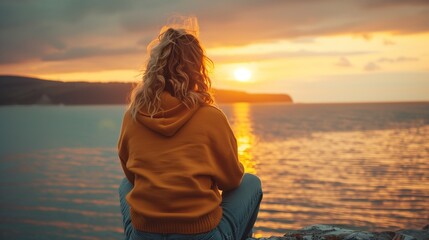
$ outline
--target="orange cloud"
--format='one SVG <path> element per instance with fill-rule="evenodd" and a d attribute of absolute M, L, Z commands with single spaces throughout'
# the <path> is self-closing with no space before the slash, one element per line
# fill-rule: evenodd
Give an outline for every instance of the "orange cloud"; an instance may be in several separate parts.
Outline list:
<path fill-rule="evenodd" d="M 373 71 L 380 70 L 380 66 L 377 64 L 373 62 L 370 62 L 366 64 L 364 68 L 365 71 Z"/>

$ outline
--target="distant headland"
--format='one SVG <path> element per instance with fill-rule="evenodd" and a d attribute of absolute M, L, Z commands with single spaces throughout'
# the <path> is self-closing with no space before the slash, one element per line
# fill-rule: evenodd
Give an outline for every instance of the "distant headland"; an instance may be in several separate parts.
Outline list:
<path fill-rule="evenodd" d="M 107 104 L 126 104 L 133 86 L 133 83 L 121 83 L 117 82 L 103 83 L 79 82 L 66 82 L 47 80 L 22 76 L 0 75 L 0 105 L 15 105 L 38 104 L 57 104 L 72 105 Z M 215 100 L 219 103 L 246 102 L 256 103 L 269 102 L 280 102 L 293 103 L 292 98 L 287 94 L 252 94 L 240 91 L 214 89 Z"/>

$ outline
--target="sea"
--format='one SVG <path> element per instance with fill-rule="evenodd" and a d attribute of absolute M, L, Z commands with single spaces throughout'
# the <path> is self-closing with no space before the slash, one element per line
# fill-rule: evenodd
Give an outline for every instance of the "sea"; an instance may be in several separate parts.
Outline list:
<path fill-rule="evenodd" d="M 250 104 L 246 103 L 223 104 L 219 106 L 227 116 L 237 139 L 240 160 L 245 166 L 247 172 L 255 174 L 261 178 L 264 194 L 254 231 L 257 236 L 283 235 L 286 231 L 316 224 L 334 224 L 372 231 L 396 230 L 405 228 L 420 229 L 429 223 L 429 102 L 410 103 L 293 104 L 279 103 Z M 124 176 L 117 156 L 116 147 L 122 119 L 126 106 L 119 105 L 69 106 L 0 106 L 0 239 L 123 239 L 123 230 L 118 197 L 118 186 Z"/>

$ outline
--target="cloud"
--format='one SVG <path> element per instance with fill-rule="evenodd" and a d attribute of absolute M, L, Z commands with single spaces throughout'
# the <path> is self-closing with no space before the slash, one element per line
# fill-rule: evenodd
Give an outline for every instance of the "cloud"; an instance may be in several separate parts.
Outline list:
<path fill-rule="evenodd" d="M 338 61 L 335 65 L 341 67 L 351 67 L 353 66 L 349 60 L 345 57 L 340 57 Z"/>
<path fill-rule="evenodd" d="M 41 59 L 47 61 L 53 61 L 68 60 L 82 58 L 97 56 L 113 56 L 117 55 L 130 54 L 134 53 L 139 52 L 136 48 L 129 48 L 109 49 L 97 47 L 86 47 L 84 48 L 76 48 L 68 49 L 64 51 L 60 51 L 53 53 L 44 55 Z"/>
<path fill-rule="evenodd" d="M 365 55 L 373 52 L 355 51 L 320 51 L 300 50 L 297 51 L 282 51 L 263 53 L 244 53 L 246 54 L 232 53 L 227 55 L 223 54 L 209 54 L 209 57 L 216 61 L 229 62 L 236 62 L 257 61 L 279 59 L 295 58 L 308 57 L 340 57 L 341 60 L 345 55 L 349 56 L 354 55 Z"/>
<path fill-rule="evenodd" d="M 419 58 L 410 57 L 406 57 L 400 56 L 401 57 L 393 58 L 379 58 L 378 60 L 367 63 L 364 67 L 364 70 L 367 71 L 373 71 L 380 70 L 381 68 L 380 64 L 391 63 L 397 63 L 406 62 L 419 61 Z"/>
<path fill-rule="evenodd" d="M 40 1 L 28 1 L 24 2 L 4 1 L 0 1 L 0 53 L 0 64 L 5 64 L 29 61 L 42 58 L 53 51 L 61 51 L 68 47 L 73 48 L 79 47 L 92 38 L 108 38 L 106 30 L 116 25 L 113 17 L 119 12 L 126 10 L 121 3 L 110 1 L 84 1 L 80 0 L 74 1 L 55 1 L 44 0 Z M 109 35 L 115 34 L 114 27 Z"/>
<path fill-rule="evenodd" d="M 429 5 L 429 1 L 425 0 L 409 0 L 405 1 L 401 0 L 367 0 L 365 4 L 364 5 L 368 8 L 383 8 L 402 7 L 419 7 L 427 5 Z"/>
<path fill-rule="evenodd" d="M 302 38 L 297 38 L 292 40 L 291 42 L 295 43 L 306 44 L 311 44 L 316 43 L 315 39 L 313 38 L 304 37 Z"/>
<path fill-rule="evenodd" d="M 371 34 L 367 33 L 363 33 L 362 36 L 365 40 L 370 41 L 372 40 L 373 36 Z"/>
<path fill-rule="evenodd" d="M 419 58 L 411 57 L 407 57 L 399 56 L 401 57 L 393 58 L 379 58 L 377 61 L 377 62 L 382 63 L 391 63 L 408 62 L 419 61 Z"/>
<path fill-rule="evenodd" d="M 364 68 L 365 71 L 375 71 L 381 69 L 380 66 L 373 62 L 370 62 L 366 64 Z"/>
<path fill-rule="evenodd" d="M 389 45 L 393 45 L 397 44 L 393 41 L 388 39 L 384 39 L 383 42 L 383 44 L 387 46 Z"/>
<path fill-rule="evenodd" d="M 98 0 L 89 1 L 81 0 L 40 0 L 36 1 L 0 1 L 0 64 L 5 64 L 32 61 L 40 59 L 60 59 L 67 60 L 68 56 L 83 58 L 106 54 L 107 49 L 118 49 L 135 48 L 155 37 L 161 27 L 169 17 L 176 13 L 183 15 L 194 15 L 199 18 L 203 43 L 208 47 L 231 45 L 246 45 L 258 42 L 271 42 L 284 39 L 307 39 L 340 34 L 348 34 L 370 36 L 375 32 L 381 31 L 402 34 L 410 34 L 429 31 L 429 1 L 412 0 L 408 1 L 391 0 L 367 1 L 347 1 L 335 0 L 313 1 L 241 0 L 195 1 L 191 0 L 167 1 L 132 0 L 128 1 Z M 88 46 L 107 46 L 106 49 L 94 51 L 90 54 L 80 53 Z"/>

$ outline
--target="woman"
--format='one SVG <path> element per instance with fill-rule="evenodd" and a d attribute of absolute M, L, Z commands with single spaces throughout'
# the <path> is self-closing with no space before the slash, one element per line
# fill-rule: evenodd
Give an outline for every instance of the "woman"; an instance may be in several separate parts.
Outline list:
<path fill-rule="evenodd" d="M 252 228 L 256 219 L 262 197 L 261 183 L 256 176 L 244 173 L 243 165 L 238 161 L 236 140 L 224 113 L 213 105 L 213 99 L 210 93 L 210 80 L 207 69 L 211 61 L 205 56 L 204 51 L 194 33 L 183 29 L 168 28 L 159 35 L 156 45 L 150 50 L 150 57 L 141 83 L 134 89 L 129 109 L 125 113 L 118 145 L 118 153 L 125 176 L 119 188 L 120 200 L 126 239 L 244 239 L 251 235 Z"/>

